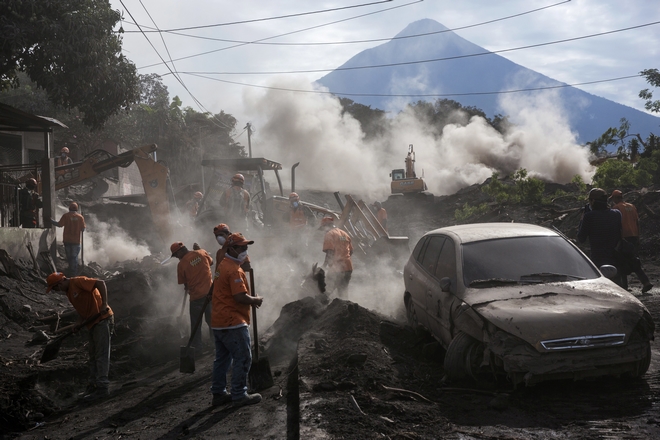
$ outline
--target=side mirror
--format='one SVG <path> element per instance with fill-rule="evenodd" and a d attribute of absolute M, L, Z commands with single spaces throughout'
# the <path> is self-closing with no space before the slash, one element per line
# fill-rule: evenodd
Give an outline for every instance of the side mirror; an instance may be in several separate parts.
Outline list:
<path fill-rule="evenodd" d="M 618 271 L 616 267 L 611 265 L 603 265 L 599 268 L 601 272 L 606 278 L 612 279 L 616 276 Z"/>
<path fill-rule="evenodd" d="M 448 277 L 443 277 L 440 281 L 440 287 L 443 292 L 450 292 L 451 283 L 451 279 Z"/>

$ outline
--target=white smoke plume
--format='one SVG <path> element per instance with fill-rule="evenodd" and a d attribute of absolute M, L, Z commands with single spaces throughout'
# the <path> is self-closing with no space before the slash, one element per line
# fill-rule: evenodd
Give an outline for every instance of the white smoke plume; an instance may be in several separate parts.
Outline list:
<path fill-rule="evenodd" d="M 576 174 L 589 182 L 594 171 L 589 162 L 589 151 L 578 144 L 565 119 L 557 95 L 551 93 L 537 94 L 530 98 L 504 97 L 502 104 L 514 125 L 506 135 L 499 134 L 482 118 L 458 114 L 453 116 L 454 123 L 447 125 L 439 132 L 438 128 L 419 120 L 409 108 L 391 116 L 389 132 L 382 139 L 366 141 L 359 124 L 351 115 L 342 112 L 338 99 L 324 94 L 294 94 L 270 90 L 262 94 L 249 93 L 245 97 L 246 106 L 255 117 L 253 124 L 257 130 L 253 143 L 256 156 L 263 156 L 281 162 L 287 167 L 296 162 L 300 162 L 296 178 L 300 188 L 359 194 L 365 197 L 383 199 L 389 194 L 389 174 L 392 169 L 403 168 L 409 144 L 413 144 L 416 155 L 416 172 L 419 177 L 423 173 L 430 192 L 438 195 L 451 194 L 463 187 L 482 182 L 495 171 L 510 172 L 523 167 L 533 176 L 560 183 L 568 183 Z M 301 88 L 300 81 L 279 78 L 272 86 L 282 88 Z"/>

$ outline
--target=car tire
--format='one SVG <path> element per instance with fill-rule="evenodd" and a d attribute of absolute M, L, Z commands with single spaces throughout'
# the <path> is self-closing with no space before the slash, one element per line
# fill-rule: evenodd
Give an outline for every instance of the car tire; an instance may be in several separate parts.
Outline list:
<path fill-rule="evenodd" d="M 419 323 L 411 296 L 407 294 L 404 301 L 406 312 L 406 316 L 408 324 L 413 330 L 417 331 L 419 328 Z"/>
<path fill-rule="evenodd" d="M 445 373 L 449 379 L 460 380 L 470 378 L 478 381 L 478 371 L 483 359 L 483 344 L 467 334 L 460 331 L 450 343 L 445 355 L 444 364 Z"/>
<path fill-rule="evenodd" d="M 647 341 L 646 357 L 639 361 L 637 370 L 634 374 L 630 375 L 635 378 L 638 378 L 644 375 L 648 370 L 650 366 L 651 360 L 651 352 L 650 341 Z"/>

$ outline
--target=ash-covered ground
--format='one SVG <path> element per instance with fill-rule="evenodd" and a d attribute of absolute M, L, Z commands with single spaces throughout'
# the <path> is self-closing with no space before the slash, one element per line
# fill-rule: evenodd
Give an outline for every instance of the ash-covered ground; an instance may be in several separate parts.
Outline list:
<path fill-rule="evenodd" d="M 159 264 L 167 255 L 155 253 L 146 257 L 101 265 L 88 263 L 82 274 L 107 280 L 109 301 L 117 317 L 111 357 L 111 397 L 90 405 L 81 405 L 76 397 L 86 386 L 86 332 L 67 338 L 56 359 L 43 365 L 38 362 L 46 340 L 54 328 L 74 321 L 66 296 L 44 293 L 46 268 L 35 272 L 31 261 L 16 261 L 22 280 L 0 269 L 0 438 L 50 439 L 119 438 L 164 439 L 184 438 L 361 439 L 543 439 L 660 438 L 660 371 L 658 343 L 654 341 L 652 366 L 642 380 L 611 378 L 594 381 L 548 383 L 514 390 L 505 383 L 486 389 L 443 381 L 442 351 L 430 336 L 412 332 L 404 322 L 401 271 L 404 263 L 357 251 L 348 301 L 332 298 L 329 304 L 320 303 L 314 284 L 308 280 L 312 264 L 323 260 L 319 235 L 313 230 L 293 247 L 284 230 L 274 237 L 254 230 L 255 246 L 250 249 L 257 293 L 266 299 L 258 312 L 261 354 L 267 354 L 276 385 L 264 391 L 262 404 L 240 409 L 210 406 L 211 350 L 197 357 L 195 374 L 179 374 L 179 348 L 188 341 L 187 309 L 181 326 L 182 286 L 176 285 L 176 261 Z M 412 199 L 386 201 L 392 235 L 409 236 L 411 248 L 423 232 L 456 223 L 453 213 L 467 203 L 473 207 L 488 201 L 478 184 L 450 196 L 436 197 L 433 202 Z M 575 186 L 547 187 L 548 195 L 560 188 L 569 194 L 548 205 L 530 206 L 490 204 L 488 210 L 467 222 L 506 221 L 525 222 L 554 227 L 574 238 L 585 196 Z M 660 286 L 660 266 L 656 259 L 660 236 L 660 195 L 652 189 L 629 194 L 626 199 L 636 204 L 642 220 L 642 262 L 653 283 Z M 633 275 L 630 287 L 660 323 L 660 290 L 656 287 L 643 296 Z M 181 239 L 189 245 L 198 240 L 214 257 L 213 239 L 190 230 Z M 130 232 L 130 225 L 121 223 L 118 208 L 89 208 L 101 220 L 105 211 L 116 215 L 116 226 Z M 301 193 L 303 200 L 333 206 L 331 194 Z M 133 222 L 137 214 L 124 216 Z"/>

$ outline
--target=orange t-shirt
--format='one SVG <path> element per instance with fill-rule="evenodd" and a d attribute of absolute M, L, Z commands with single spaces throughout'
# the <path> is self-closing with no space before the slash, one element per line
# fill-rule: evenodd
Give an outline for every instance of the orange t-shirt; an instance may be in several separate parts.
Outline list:
<path fill-rule="evenodd" d="M 84 320 L 89 318 L 100 312 L 102 301 L 101 294 L 95 286 L 97 279 L 81 276 L 69 278 L 69 285 L 66 293 L 67 297 L 74 308 L 82 318 Z M 98 322 L 113 315 L 112 310 L 108 306 L 108 311 L 91 323 L 85 326 L 90 329 Z"/>
<path fill-rule="evenodd" d="M 333 257 L 329 264 L 329 272 L 344 272 L 353 270 L 351 256 L 353 250 L 350 237 L 346 232 L 339 228 L 336 227 L 329 230 L 324 236 L 323 251 L 331 250 L 334 251 Z"/>
<path fill-rule="evenodd" d="M 613 209 L 619 210 L 621 214 L 622 218 L 622 237 L 635 237 L 639 236 L 638 225 L 638 214 L 635 206 L 629 203 L 624 202 L 620 202 L 613 207 Z"/>
<path fill-rule="evenodd" d="M 202 298 L 208 294 L 213 281 L 211 272 L 212 258 L 204 249 L 190 251 L 182 257 L 177 266 L 177 272 L 178 284 L 187 284 L 190 300 L 193 301 Z"/>
<path fill-rule="evenodd" d="M 220 264 L 219 270 L 221 275 L 214 283 L 212 304 L 211 327 L 215 329 L 222 328 L 237 327 L 250 324 L 250 305 L 237 303 L 232 296 L 242 293 L 250 294 L 250 290 L 245 272 L 241 268 L 239 262 L 230 257 L 225 257 Z"/>
<path fill-rule="evenodd" d="M 291 228 L 299 228 L 304 226 L 308 223 L 302 206 L 297 209 L 290 209 L 290 224 Z"/>
<path fill-rule="evenodd" d="M 82 231 L 86 226 L 83 216 L 75 211 L 69 211 L 62 216 L 58 223 L 63 228 L 63 243 L 68 244 L 80 244 L 81 240 L 80 236 Z"/>

